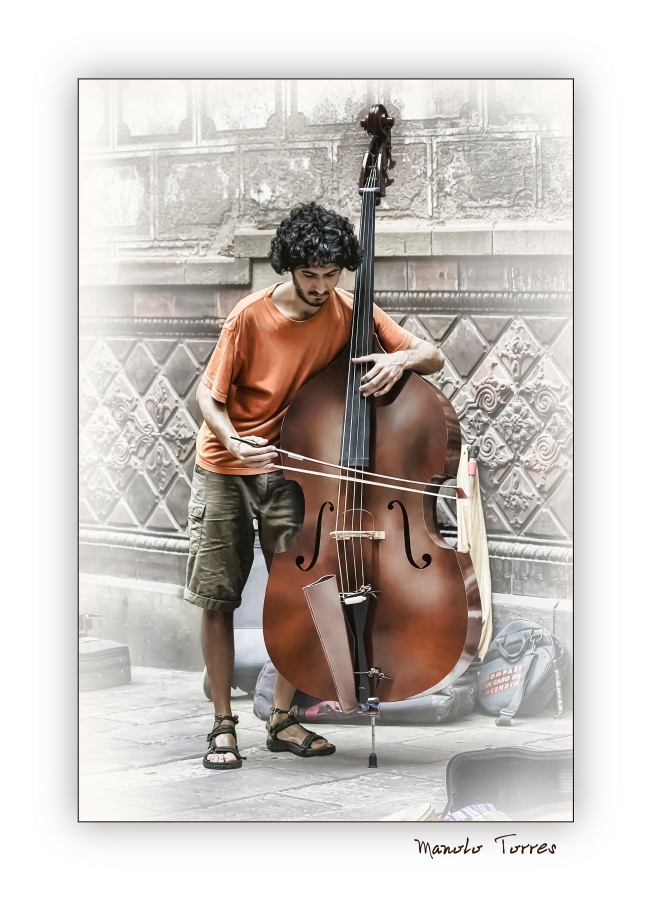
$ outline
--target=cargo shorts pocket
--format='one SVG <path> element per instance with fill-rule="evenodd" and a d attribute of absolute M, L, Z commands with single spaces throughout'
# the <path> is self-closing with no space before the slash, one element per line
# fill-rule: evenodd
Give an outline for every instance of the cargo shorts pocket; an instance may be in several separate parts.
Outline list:
<path fill-rule="evenodd" d="M 200 545 L 206 508 L 206 503 L 191 500 L 189 507 L 189 554 L 193 555 L 197 553 Z"/>

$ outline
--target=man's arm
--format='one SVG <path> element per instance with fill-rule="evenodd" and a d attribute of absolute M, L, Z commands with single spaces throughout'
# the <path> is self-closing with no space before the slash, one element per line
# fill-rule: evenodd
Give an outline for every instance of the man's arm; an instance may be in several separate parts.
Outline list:
<path fill-rule="evenodd" d="M 237 435 L 230 420 L 225 404 L 219 402 L 212 396 L 208 387 L 200 380 L 196 395 L 199 406 L 207 426 L 211 431 L 231 454 L 244 462 L 246 466 L 256 468 L 263 467 L 277 461 L 278 455 L 275 448 L 268 444 L 268 440 L 257 436 L 247 436 L 247 440 L 255 442 L 258 446 L 254 447 L 232 439 Z"/>
<path fill-rule="evenodd" d="M 361 393 L 365 396 L 373 395 L 379 396 L 388 392 L 407 369 L 422 375 L 432 374 L 440 370 L 444 364 L 443 354 L 431 343 L 413 336 L 410 344 L 407 349 L 385 354 L 376 354 L 354 359 L 353 362 L 374 361 L 374 366 L 361 380 Z"/>

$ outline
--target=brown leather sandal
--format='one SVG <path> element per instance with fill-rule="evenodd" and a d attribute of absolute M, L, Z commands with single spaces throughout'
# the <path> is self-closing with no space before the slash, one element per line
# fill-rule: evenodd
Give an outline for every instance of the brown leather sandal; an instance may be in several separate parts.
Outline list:
<path fill-rule="evenodd" d="M 236 735 L 234 726 L 238 724 L 239 720 L 237 716 L 215 715 L 215 720 L 216 724 L 214 728 L 207 736 L 207 740 L 209 743 L 209 748 L 203 759 L 203 766 L 209 769 L 219 770 L 240 768 L 242 765 L 242 760 L 247 758 L 240 754 L 236 743 L 235 747 L 221 746 L 216 744 L 216 739 L 219 735 L 226 734 L 231 734 L 235 739 Z M 237 758 L 229 762 L 213 762 L 208 760 L 208 756 L 215 753 L 231 753 Z M 225 721 L 231 721 L 233 725 L 225 724 L 221 724 Z"/>
<path fill-rule="evenodd" d="M 334 746 L 322 748 L 311 749 L 311 745 L 316 741 L 325 738 L 309 730 L 301 744 L 283 740 L 277 737 L 278 733 L 291 725 L 300 724 L 293 710 L 283 710 L 272 707 L 266 723 L 268 734 L 266 745 L 267 749 L 272 752 L 290 752 L 302 758 L 330 755 L 337 751 Z M 288 713 L 287 717 L 272 727 L 270 723 L 271 715 L 277 713 Z"/>

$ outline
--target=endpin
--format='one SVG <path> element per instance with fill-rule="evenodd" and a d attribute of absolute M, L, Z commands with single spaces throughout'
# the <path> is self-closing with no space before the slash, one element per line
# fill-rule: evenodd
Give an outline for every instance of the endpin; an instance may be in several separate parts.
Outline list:
<path fill-rule="evenodd" d="M 369 756 L 368 765 L 369 768 L 378 768 L 377 755 L 375 751 L 375 719 L 379 714 L 379 706 L 380 702 L 377 697 L 369 697 L 366 703 L 362 705 L 361 709 L 371 717 L 371 751 Z"/>

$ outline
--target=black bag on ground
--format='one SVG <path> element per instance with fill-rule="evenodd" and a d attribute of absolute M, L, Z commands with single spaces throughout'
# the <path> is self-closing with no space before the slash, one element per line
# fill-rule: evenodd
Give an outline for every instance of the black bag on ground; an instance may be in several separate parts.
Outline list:
<path fill-rule="evenodd" d="M 498 715 L 496 725 L 510 725 L 514 715 L 532 715 L 541 712 L 556 696 L 558 715 L 563 711 L 562 682 L 568 667 L 568 656 L 560 640 L 540 626 L 527 620 L 515 620 L 503 628 L 490 644 L 479 673 L 476 701 L 480 709 L 489 714 Z"/>
<path fill-rule="evenodd" d="M 480 662 L 475 660 L 464 674 L 448 687 L 437 693 L 398 701 L 381 703 L 378 725 L 431 725 L 459 718 L 473 711 L 475 686 Z M 358 725 L 368 725 L 368 718 L 355 712 L 346 714 L 341 711 L 337 702 L 332 700 L 320 700 L 297 690 L 292 704 L 298 708 L 297 718 L 300 722 L 315 723 L 336 723 Z M 273 690 L 276 671 L 270 660 L 260 672 L 254 693 L 254 714 L 261 719 L 267 719 L 272 704 Z"/>

